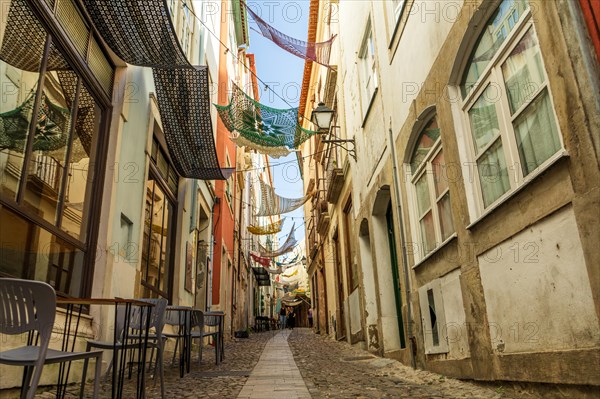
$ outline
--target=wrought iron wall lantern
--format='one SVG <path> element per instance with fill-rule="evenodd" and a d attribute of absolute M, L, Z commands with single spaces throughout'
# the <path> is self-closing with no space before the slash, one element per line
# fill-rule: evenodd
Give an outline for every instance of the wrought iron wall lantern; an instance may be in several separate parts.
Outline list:
<path fill-rule="evenodd" d="M 357 161 L 354 138 L 350 139 L 343 139 L 337 138 L 337 136 L 331 133 L 332 129 L 340 129 L 340 126 L 332 126 L 333 117 L 335 112 L 321 101 L 316 108 L 312 112 L 311 121 L 319 131 L 324 135 L 330 134 L 328 135 L 334 138 L 324 139 L 320 140 L 324 143 L 332 144 L 337 146 L 348 152 L 355 162 Z M 346 144 L 352 144 L 352 148 L 347 147 Z"/>

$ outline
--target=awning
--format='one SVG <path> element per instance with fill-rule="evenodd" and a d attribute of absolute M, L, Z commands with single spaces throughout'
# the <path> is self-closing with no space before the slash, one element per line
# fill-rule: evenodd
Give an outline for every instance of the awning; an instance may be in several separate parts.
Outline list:
<path fill-rule="evenodd" d="M 82 0 L 98 31 L 110 48 L 122 59 L 129 64 L 153 68 L 158 102 L 165 137 L 170 154 L 177 172 L 183 177 L 207 180 L 225 180 L 234 172 L 233 168 L 221 169 L 217 156 L 210 113 L 208 74 L 206 67 L 193 67 L 188 61 L 181 48 L 171 20 L 170 13 L 165 0 Z"/>
<path fill-rule="evenodd" d="M 258 286 L 270 286 L 271 284 L 269 273 L 262 267 L 252 267 L 252 270 L 254 274 Z"/>

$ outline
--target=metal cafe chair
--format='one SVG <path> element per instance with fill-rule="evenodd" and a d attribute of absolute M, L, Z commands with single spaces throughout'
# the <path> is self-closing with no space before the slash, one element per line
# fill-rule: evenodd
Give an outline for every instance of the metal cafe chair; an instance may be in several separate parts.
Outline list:
<path fill-rule="evenodd" d="M 48 284 L 44 282 L 4 278 L 0 278 L 0 333 L 10 335 L 29 333 L 28 345 L 21 347 L 0 352 L 0 364 L 25 367 L 24 375 L 21 390 L 21 398 L 33 399 L 45 364 L 63 363 L 77 360 L 95 358 L 96 365 L 93 398 L 98 398 L 99 383 L 101 372 L 102 351 L 84 352 L 68 352 L 63 346 L 63 350 L 56 350 L 48 348 L 56 315 L 56 294 L 54 289 Z M 86 375 L 84 370 L 82 381 L 83 388 Z M 38 334 L 34 346 L 34 331 Z"/>
<path fill-rule="evenodd" d="M 118 307 L 117 322 L 117 337 L 120 337 L 117 342 L 113 342 L 94 340 L 88 340 L 87 345 L 88 352 L 92 348 L 98 348 L 106 350 L 122 351 L 140 349 L 140 339 L 144 338 L 148 330 L 154 328 L 155 332 L 152 334 L 148 334 L 148 348 L 157 349 L 157 364 L 161 387 L 161 398 L 164 398 L 164 369 L 162 363 L 163 359 L 164 339 L 162 335 L 167 300 L 163 298 L 158 299 L 136 299 L 136 301 L 150 303 L 154 305 L 150 313 L 151 314 L 149 322 L 141 306 L 134 306 L 129 313 Z M 112 360 L 107 372 L 108 376 L 112 368 L 120 365 L 113 365 Z M 84 373 L 87 367 L 87 361 L 84 365 Z M 139 367 L 145 367 L 145 365 L 139 365 Z M 153 378 L 156 379 L 156 372 Z M 125 365 L 121 363 L 121 368 Z M 113 380 L 113 384 L 117 383 Z"/>
<path fill-rule="evenodd" d="M 192 322 L 191 326 L 192 330 L 190 338 L 199 340 L 199 364 L 202 360 L 203 343 L 204 337 L 213 337 L 215 344 L 215 354 L 216 364 L 219 364 L 221 343 L 220 341 L 221 337 L 220 326 L 220 317 L 215 315 L 205 315 L 201 310 L 194 310 L 192 313 Z M 219 327 L 216 331 L 214 330 L 208 331 L 205 327 Z M 195 327 L 199 330 L 194 330 Z"/>

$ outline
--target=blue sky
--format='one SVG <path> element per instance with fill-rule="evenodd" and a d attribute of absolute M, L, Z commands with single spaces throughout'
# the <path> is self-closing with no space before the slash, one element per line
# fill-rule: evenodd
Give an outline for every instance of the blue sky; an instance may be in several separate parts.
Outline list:
<path fill-rule="evenodd" d="M 263 37 L 254 30 L 250 29 L 250 45 L 247 52 L 255 54 L 257 74 L 276 94 L 269 90 L 265 90 L 264 85 L 259 82 L 261 89 L 261 103 L 278 108 L 289 108 L 288 104 L 276 95 L 282 96 L 292 107 L 298 107 L 304 67 L 304 60 L 285 51 L 269 40 Z M 266 21 L 277 29 L 288 35 L 301 40 L 307 40 L 307 35 L 309 4 L 309 0 L 291 1 L 279 1 L 249 0 L 248 5 Z M 277 194 L 287 197 L 296 198 L 304 195 L 295 153 L 285 157 L 270 160 L 275 189 Z M 280 242 L 286 238 L 295 220 L 296 223 L 296 238 L 301 241 L 305 234 L 302 208 L 288 214 L 282 231 L 279 235 Z M 250 16 L 250 27 L 258 28 Z M 296 218 L 293 221 L 289 216 Z"/>

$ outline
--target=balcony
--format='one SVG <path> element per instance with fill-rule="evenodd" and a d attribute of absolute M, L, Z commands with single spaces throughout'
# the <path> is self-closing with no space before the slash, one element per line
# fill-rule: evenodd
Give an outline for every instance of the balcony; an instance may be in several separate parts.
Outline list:
<path fill-rule="evenodd" d="M 343 169 L 335 167 L 331 169 L 328 174 L 326 198 L 329 203 L 334 204 L 338 201 L 340 195 L 345 181 L 345 175 Z"/>
<path fill-rule="evenodd" d="M 328 203 L 326 200 L 322 200 L 319 204 L 318 208 L 317 219 L 317 232 L 321 235 L 325 235 L 330 224 L 331 219 L 328 210 Z"/>

